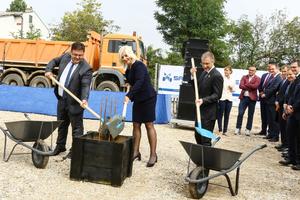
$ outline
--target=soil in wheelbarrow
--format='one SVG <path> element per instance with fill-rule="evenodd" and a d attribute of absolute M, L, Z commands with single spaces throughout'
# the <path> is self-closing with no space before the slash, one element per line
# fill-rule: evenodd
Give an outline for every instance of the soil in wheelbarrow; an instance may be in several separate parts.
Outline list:
<path fill-rule="evenodd" d="M 82 139 L 91 140 L 101 141 L 105 141 L 117 143 L 123 143 L 129 138 L 126 136 L 118 135 L 117 137 L 113 139 L 111 136 L 108 138 L 103 135 L 98 133 L 99 132 L 93 131 L 89 131 L 86 135 L 82 137 Z"/>

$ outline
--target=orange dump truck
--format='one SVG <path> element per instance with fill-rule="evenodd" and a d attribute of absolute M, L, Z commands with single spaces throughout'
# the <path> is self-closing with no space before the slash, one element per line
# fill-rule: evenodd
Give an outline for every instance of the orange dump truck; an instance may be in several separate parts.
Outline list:
<path fill-rule="evenodd" d="M 0 39 L 0 65 L 2 73 L 1 78 L 2 83 L 11 85 L 39 87 L 52 87 L 52 83 L 44 75 L 44 70 L 48 62 L 55 57 L 57 57 L 70 50 L 71 41 L 54 41 L 38 40 L 16 39 Z M 91 31 L 88 35 L 87 40 L 84 44 L 86 45 L 85 58 L 92 67 L 94 72 L 93 77 L 92 88 L 97 90 L 116 91 L 122 90 L 124 85 L 124 70 L 119 61 L 118 54 L 119 46 L 126 45 L 132 46 L 133 50 L 141 60 L 145 61 L 145 52 L 143 43 L 140 37 L 137 37 L 135 33 L 133 35 L 113 34 L 108 34 L 102 37 L 98 33 Z"/>

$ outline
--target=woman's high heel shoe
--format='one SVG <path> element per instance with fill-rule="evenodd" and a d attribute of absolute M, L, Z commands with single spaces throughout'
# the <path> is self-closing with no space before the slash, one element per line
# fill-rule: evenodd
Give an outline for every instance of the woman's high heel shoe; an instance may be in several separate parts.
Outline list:
<path fill-rule="evenodd" d="M 140 151 L 138 154 L 133 157 L 133 161 L 137 159 L 139 161 L 141 161 L 141 156 Z"/>
<path fill-rule="evenodd" d="M 157 161 L 158 160 L 158 156 L 156 154 L 156 158 L 153 163 L 148 161 L 146 167 L 153 167 Z M 149 158 L 149 160 L 150 160 L 150 159 Z"/>

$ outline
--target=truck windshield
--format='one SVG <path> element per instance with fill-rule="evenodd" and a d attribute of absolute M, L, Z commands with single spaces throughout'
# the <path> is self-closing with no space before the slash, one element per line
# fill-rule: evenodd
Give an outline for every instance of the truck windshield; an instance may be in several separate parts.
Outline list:
<path fill-rule="evenodd" d="M 140 40 L 139 41 L 139 47 L 141 51 L 141 55 L 144 59 L 145 57 L 145 50 L 143 42 Z"/>
<path fill-rule="evenodd" d="M 137 46 L 135 41 L 118 40 L 110 40 L 109 43 L 108 48 L 108 52 L 113 53 L 118 53 L 119 50 L 121 46 L 125 46 L 125 45 L 133 47 L 132 48 L 134 53 L 136 53 L 137 49 Z"/>

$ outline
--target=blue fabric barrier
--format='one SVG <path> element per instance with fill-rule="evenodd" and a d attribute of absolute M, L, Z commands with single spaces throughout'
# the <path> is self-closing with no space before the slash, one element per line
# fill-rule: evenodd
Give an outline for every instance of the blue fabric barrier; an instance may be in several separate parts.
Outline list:
<path fill-rule="evenodd" d="M 4 85 L 0 85 L 0 110 L 9 111 L 40 114 L 51 115 L 56 116 L 56 110 L 57 100 L 55 96 L 52 88 L 43 88 L 21 87 Z M 106 115 L 107 117 L 111 116 L 115 114 L 115 107 L 116 109 L 116 113 L 121 115 L 123 108 L 123 102 L 125 94 L 124 92 L 115 92 L 95 91 L 91 91 L 89 101 L 89 105 L 96 113 L 100 114 L 100 106 L 102 103 L 102 117 L 103 117 L 105 108 L 104 106 L 107 97 Z M 171 117 L 171 113 L 170 109 L 171 99 L 170 95 L 159 94 L 157 97 L 156 112 L 156 119 L 155 123 L 161 124 L 168 123 Z M 126 121 L 132 121 L 132 103 L 128 103 L 127 110 Z M 87 111 L 85 111 L 84 118 L 97 119 Z"/>

